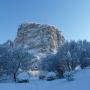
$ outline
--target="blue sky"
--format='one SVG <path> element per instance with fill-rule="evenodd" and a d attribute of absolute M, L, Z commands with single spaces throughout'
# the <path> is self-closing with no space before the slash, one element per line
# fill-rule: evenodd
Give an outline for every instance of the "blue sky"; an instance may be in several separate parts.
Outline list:
<path fill-rule="evenodd" d="M 40 23 L 43 24 L 47 24 L 54 25 L 62 31 L 64 35 L 66 40 L 74 40 L 85 39 L 89 41 L 90 41 L 90 0 L 0 0 L 0 43 L 2 43 L 8 40 L 9 39 L 14 40 L 14 38 L 15 38 L 18 26 L 20 24 L 27 21 L 32 22 Z"/>

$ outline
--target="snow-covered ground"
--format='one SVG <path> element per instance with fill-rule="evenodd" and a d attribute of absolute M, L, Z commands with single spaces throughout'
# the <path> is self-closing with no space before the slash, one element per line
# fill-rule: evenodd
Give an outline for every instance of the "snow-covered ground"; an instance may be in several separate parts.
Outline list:
<path fill-rule="evenodd" d="M 29 82 L 31 83 L 20 84 L 16 83 L 10 84 L 1 84 L 0 86 L 0 90 L 90 90 L 90 69 L 86 69 L 84 70 L 83 70 L 79 72 L 75 75 L 75 80 L 70 82 L 69 82 L 64 79 L 60 80 L 62 79 L 52 81 L 48 81 L 35 79 L 33 81 L 33 79 Z"/>

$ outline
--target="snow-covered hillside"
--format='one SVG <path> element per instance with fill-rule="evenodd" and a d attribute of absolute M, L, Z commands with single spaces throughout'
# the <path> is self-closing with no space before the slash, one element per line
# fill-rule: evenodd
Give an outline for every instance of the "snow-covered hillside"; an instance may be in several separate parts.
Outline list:
<path fill-rule="evenodd" d="M 35 80 L 31 80 L 31 82 L 26 84 L 22 83 L 24 84 L 19 84 L 15 83 L 11 84 L 1 84 L 0 86 L 0 90 L 90 90 L 90 69 L 87 69 L 83 70 L 75 74 L 75 80 L 70 82 L 66 81 L 65 79 L 61 79 L 52 81 L 38 80 L 33 79 Z"/>

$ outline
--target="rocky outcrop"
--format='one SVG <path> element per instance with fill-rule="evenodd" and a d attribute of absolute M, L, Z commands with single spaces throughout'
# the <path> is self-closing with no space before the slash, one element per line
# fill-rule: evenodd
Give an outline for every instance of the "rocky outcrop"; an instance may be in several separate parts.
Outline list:
<path fill-rule="evenodd" d="M 19 26 L 16 38 L 14 42 L 14 47 L 22 47 L 31 52 L 31 53 L 35 53 L 40 52 L 40 53 L 44 52 L 42 53 L 49 52 L 56 52 L 58 48 L 58 46 L 59 46 L 64 43 L 64 38 L 60 31 L 53 26 L 45 25 L 38 24 L 32 23 L 26 23 L 22 24 Z"/>

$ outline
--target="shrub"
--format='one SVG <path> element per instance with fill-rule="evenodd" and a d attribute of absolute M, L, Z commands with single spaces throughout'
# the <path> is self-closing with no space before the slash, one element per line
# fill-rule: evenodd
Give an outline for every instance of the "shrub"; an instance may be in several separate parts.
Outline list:
<path fill-rule="evenodd" d="M 18 83 L 28 83 L 30 81 L 28 80 L 20 80 L 22 81 L 18 81 Z"/>
<path fill-rule="evenodd" d="M 67 81 L 73 81 L 74 80 L 74 76 L 72 71 L 68 72 L 67 70 L 64 74 L 64 78 L 65 77 Z"/>
<path fill-rule="evenodd" d="M 19 74 L 16 76 L 16 82 L 21 83 L 25 83 L 29 82 L 29 78 L 30 78 L 28 73 L 27 72 L 23 72 Z"/>
<path fill-rule="evenodd" d="M 52 72 L 48 72 L 46 78 L 47 81 L 51 81 L 56 79 L 56 73 Z"/>

